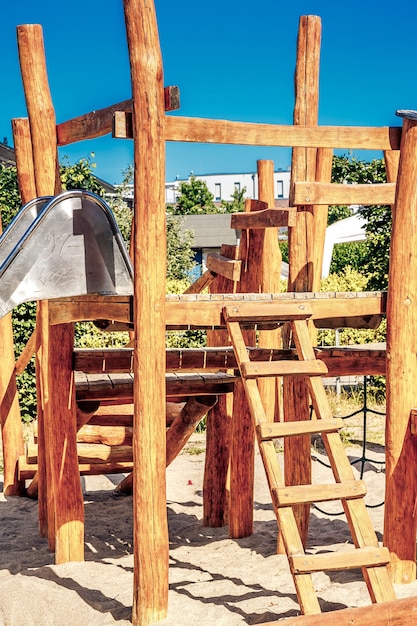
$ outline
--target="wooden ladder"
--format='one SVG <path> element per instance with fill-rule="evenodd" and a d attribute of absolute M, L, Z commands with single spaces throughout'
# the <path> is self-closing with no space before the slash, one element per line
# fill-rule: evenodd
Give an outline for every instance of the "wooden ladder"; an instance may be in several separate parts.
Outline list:
<path fill-rule="evenodd" d="M 321 378 L 327 371 L 326 365 L 315 357 L 307 323 L 312 311 L 308 304 L 292 303 L 259 302 L 225 306 L 223 312 L 236 357 L 254 425 L 261 455 L 265 469 L 275 513 L 288 558 L 301 610 L 305 614 L 321 613 L 317 596 L 313 586 L 312 573 L 320 571 L 352 569 L 361 568 L 372 602 L 383 602 L 396 599 L 387 568 L 390 558 L 388 548 L 380 547 L 363 499 L 367 490 L 362 480 L 356 480 L 342 443 L 339 430 L 343 425 L 343 421 L 332 416 Z M 333 500 L 341 500 L 347 519 L 355 548 L 344 553 L 324 552 L 312 555 L 305 552 L 292 506 Z M 309 435 L 320 433 L 325 445 L 335 480 L 332 484 L 286 486 L 274 445 L 274 439 L 299 435 Z M 292 422 L 268 422 L 258 387 L 258 377 L 302 376 L 307 378 L 314 413 L 311 420 Z M 289 323 L 298 360 L 265 361 L 255 362 L 250 360 L 242 329 L 251 325 L 272 327 L 282 323 Z"/>

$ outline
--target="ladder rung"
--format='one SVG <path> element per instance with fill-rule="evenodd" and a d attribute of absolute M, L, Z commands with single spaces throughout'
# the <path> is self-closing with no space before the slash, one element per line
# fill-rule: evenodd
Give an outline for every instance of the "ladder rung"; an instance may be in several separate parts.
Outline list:
<path fill-rule="evenodd" d="M 273 493 L 275 504 L 278 507 L 318 502 L 322 502 L 343 499 L 349 499 L 360 498 L 366 495 L 366 488 L 365 483 L 361 480 L 349 480 L 342 483 L 306 485 L 298 485 L 273 488 Z"/>
<path fill-rule="evenodd" d="M 320 376 L 325 375 L 329 372 L 326 365 L 323 361 L 317 360 L 309 360 L 307 361 L 280 361 L 252 362 L 248 361 L 241 364 L 241 373 L 244 378 L 270 377 L 277 376 Z"/>
<path fill-rule="evenodd" d="M 333 418 L 331 419 L 326 419 L 292 422 L 266 422 L 258 425 L 256 429 L 257 430 L 258 440 L 265 441 L 290 436 L 313 434 L 325 432 L 335 432 L 341 429 L 344 425 L 343 419 L 339 418 Z"/>
<path fill-rule="evenodd" d="M 225 306 L 223 310 L 223 314 L 226 321 L 249 322 L 253 323 L 271 321 L 279 321 L 284 322 L 310 318 L 313 313 L 310 303 L 290 302 L 280 301 L 282 302 L 257 301 Z"/>
<path fill-rule="evenodd" d="M 291 571 L 295 574 L 311 573 L 321 571 L 355 569 L 365 567 L 370 567 L 383 566 L 388 564 L 390 560 L 389 550 L 385 547 L 364 547 L 341 553 L 325 553 L 313 555 L 299 555 L 289 556 Z"/>

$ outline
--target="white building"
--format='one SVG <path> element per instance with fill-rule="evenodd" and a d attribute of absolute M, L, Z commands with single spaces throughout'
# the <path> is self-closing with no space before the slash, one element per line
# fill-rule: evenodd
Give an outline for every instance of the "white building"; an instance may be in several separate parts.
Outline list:
<path fill-rule="evenodd" d="M 187 179 L 181 179 L 177 178 L 175 181 L 167 182 L 165 186 L 166 192 L 166 203 L 174 205 L 179 194 L 179 187 L 182 182 L 188 182 L 193 175 L 196 180 L 201 180 L 205 182 L 210 192 L 213 194 L 214 202 L 230 201 L 235 190 L 241 191 L 246 188 L 244 198 L 258 198 L 258 178 L 257 173 L 214 174 L 197 175 L 192 172 Z M 283 199 L 289 197 L 290 176 L 290 171 L 279 170 L 274 173 L 274 195 L 275 199 Z"/>

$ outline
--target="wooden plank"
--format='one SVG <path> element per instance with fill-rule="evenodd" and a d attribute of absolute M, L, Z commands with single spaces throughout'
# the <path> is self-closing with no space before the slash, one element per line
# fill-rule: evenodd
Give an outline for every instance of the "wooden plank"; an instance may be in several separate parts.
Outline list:
<path fill-rule="evenodd" d="M 340 483 L 313 485 L 300 485 L 280 487 L 276 487 L 272 491 L 275 506 L 280 507 L 319 502 L 332 501 L 342 499 L 363 498 L 366 494 L 366 487 L 364 482 L 359 480 L 353 480 Z"/>
<path fill-rule="evenodd" d="M 286 361 L 264 362 L 245 362 L 241 364 L 241 376 L 247 378 L 252 378 L 276 376 L 322 376 L 328 373 L 327 366 L 321 361 L 317 360 L 307 361 Z"/>
<path fill-rule="evenodd" d="M 49 301 L 50 324 L 58 324 L 77 320 L 94 321 L 98 319 L 111 320 L 123 322 L 132 322 L 133 299 L 130 295 L 121 297 L 117 296 L 112 297 L 95 295 L 90 297 L 80 296 L 81 297 L 58 299 Z"/>
<path fill-rule="evenodd" d="M 331 553 L 324 553 L 312 555 L 292 555 L 289 559 L 291 570 L 296 574 L 300 573 L 325 571 L 334 570 L 344 570 L 387 565 L 390 559 L 388 548 L 380 547 L 366 547 L 345 552 Z"/>
<path fill-rule="evenodd" d="M 400 599 L 371 605 L 326 612 L 318 615 L 303 615 L 288 619 L 263 623 L 263 626 L 324 626 L 337 624 L 337 626 L 376 626 L 401 626 L 405 624 L 408 626 L 415 626 L 417 623 L 417 599 L 415 596 L 410 598 Z"/>
<path fill-rule="evenodd" d="M 329 376 L 361 375 L 385 375 L 385 353 L 384 344 L 378 344 L 374 346 L 364 344 L 360 346 L 314 348 L 315 357 L 325 362 L 329 372 Z M 237 369 L 237 364 L 232 347 L 227 345 L 222 347 L 196 348 L 167 348 L 166 353 L 166 371 L 216 371 L 220 369 Z M 87 373 L 116 372 L 123 373 L 132 371 L 133 350 L 131 348 L 81 349 L 76 348 L 74 352 L 74 369 Z M 250 361 L 279 360 L 289 360 L 298 358 L 296 352 L 290 349 L 286 350 L 266 348 L 249 348 Z"/>
<path fill-rule="evenodd" d="M 289 207 L 280 209 L 276 208 L 271 208 L 249 213 L 236 213 L 231 215 L 231 227 L 237 230 L 241 230 L 250 228 L 255 229 L 274 228 L 291 226 L 295 226 L 296 212 L 296 207 Z"/>
<path fill-rule="evenodd" d="M 213 272 L 235 282 L 240 280 L 242 262 L 240 260 L 236 260 L 225 257 L 217 253 L 208 253 L 206 260 L 206 265 L 209 271 Z"/>
<path fill-rule="evenodd" d="M 303 434 L 312 434 L 324 432 L 336 432 L 342 428 L 344 424 L 342 418 L 333 418 L 329 420 L 309 420 L 309 421 L 262 423 L 257 426 L 258 437 L 264 441 L 278 438 Z"/>
<path fill-rule="evenodd" d="M 342 205 L 340 204 L 380 205 L 393 204 L 395 200 L 395 195 L 396 183 L 364 184 L 342 184 L 318 182 L 306 182 L 300 181 L 295 183 L 293 201 L 295 205 L 301 205 L 305 206 L 316 205 Z"/>
<path fill-rule="evenodd" d="M 228 321 L 238 321 L 242 323 L 248 322 L 261 324 L 265 322 L 278 322 L 287 321 L 290 319 L 305 319 L 311 316 L 313 312 L 310 306 L 305 303 L 283 301 L 282 303 L 270 302 L 263 302 L 261 306 L 257 303 L 242 303 L 224 306 L 223 317 Z"/>
<path fill-rule="evenodd" d="M 166 298 L 166 326 L 170 328 L 211 327 L 224 327 L 225 323 L 222 314 L 223 307 L 227 304 L 239 304 L 249 302 L 262 303 L 266 301 L 278 302 L 292 300 L 301 300 L 312 308 L 314 321 L 317 326 L 330 325 L 333 318 L 341 322 L 339 326 L 353 324 L 355 318 L 363 318 L 365 323 L 375 316 L 386 314 L 386 292 L 355 292 L 337 293 L 333 292 L 319 293 L 261 293 L 219 294 L 212 296 L 208 294 L 197 294 L 185 295 L 169 294 Z M 49 305 L 52 324 L 62 323 L 72 321 L 116 320 L 128 323 L 132 321 L 132 298 L 128 296 L 120 297 L 91 296 L 90 298 L 80 297 L 49 301 Z"/>
<path fill-rule="evenodd" d="M 166 116 L 165 120 L 167 141 L 249 145 L 287 147 L 307 147 L 340 148 L 380 150 L 399 150 L 401 135 L 401 127 L 310 126 L 300 126 L 265 124 L 213 119 L 175 116 Z M 120 138 L 133 138 L 127 134 L 115 135 Z"/>

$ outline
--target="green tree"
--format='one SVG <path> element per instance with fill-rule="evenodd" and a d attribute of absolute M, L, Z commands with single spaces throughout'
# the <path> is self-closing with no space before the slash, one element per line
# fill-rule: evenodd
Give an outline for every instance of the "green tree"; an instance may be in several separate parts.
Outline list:
<path fill-rule="evenodd" d="M 246 186 L 241 190 L 235 188 L 233 193 L 231 197 L 232 199 L 231 201 L 221 200 L 220 207 L 221 212 L 229 213 L 240 212 L 244 211 L 245 204 L 245 200 Z"/>
<path fill-rule="evenodd" d="M 66 190 L 71 190 L 76 189 L 89 191 L 101 197 L 104 197 L 105 193 L 100 181 L 93 175 L 93 170 L 97 165 L 90 159 L 94 158 L 94 153 L 91 153 L 89 157 L 80 159 L 79 161 L 74 164 L 69 163 L 68 157 L 64 157 L 60 166 L 60 177 L 63 189 Z"/>
<path fill-rule="evenodd" d="M 16 167 L 7 167 L 3 164 L 0 164 L 0 211 L 2 227 L 5 229 L 21 207 L 21 199 L 17 182 L 17 174 Z"/>
<path fill-rule="evenodd" d="M 342 248 L 338 245 L 335 250 L 335 256 L 332 262 L 332 271 L 340 272 L 347 265 L 357 269 L 368 277 L 367 288 L 379 290 L 386 289 L 388 280 L 389 247 L 391 232 L 391 214 L 390 207 L 386 206 L 360 206 L 357 213 L 366 219 L 366 234 L 367 238 L 365 242 L 354 242 L 343 244 Z M 332 171 L 332 181 L 339 183 L 352 183 L 361 184 L 386 182 L 385 165 L 383 159 L 374 159 L 369 162 L 357 159 L 354 155 L 334 156 Z M 350 215 L 350 207 L 329 207 L 329 224 Z"/>
<path fill-rule="evenodd" d="M 182 229 L 182 219 L 178 216 L 167 213 L 167 279 L 172 280 L 187 280 L 196 264 L 194 260 L 194 253 L 192 249 L 193 237 L 192 231 Z"/>
<path fill-rule="evenodd" d="M 217 212 L 216 206 L 214 204 L 214 196 L 209 190 L 205 181 L 198 180 L 192 175 L 189 180 L 181 183 L 179 189 L 180 193 L 177 199 L 177 203 L 173 209 L 175 213 L 180 215 L 213 213 Z"/>

